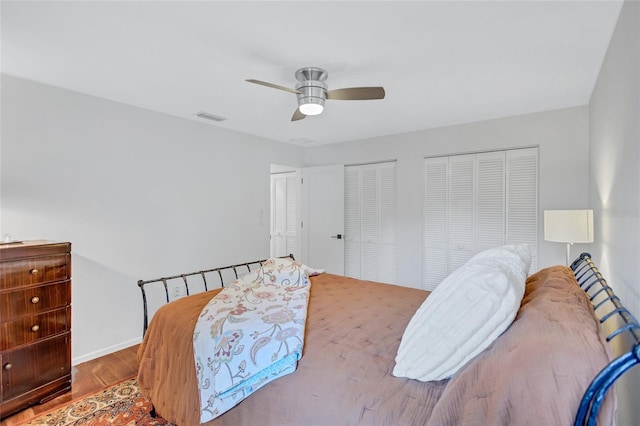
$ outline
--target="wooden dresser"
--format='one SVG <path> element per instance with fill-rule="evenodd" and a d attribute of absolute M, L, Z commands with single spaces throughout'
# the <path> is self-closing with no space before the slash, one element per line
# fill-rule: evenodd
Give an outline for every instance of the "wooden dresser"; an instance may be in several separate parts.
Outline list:
<path fill-rule="evenodd" d="M 34 404 L 44 402 L 69 390 L 71 385 L 71 244 L 67 242 L 59 243 L 44 241 L 27 241 L 0 245 L 0 419 Z"/>

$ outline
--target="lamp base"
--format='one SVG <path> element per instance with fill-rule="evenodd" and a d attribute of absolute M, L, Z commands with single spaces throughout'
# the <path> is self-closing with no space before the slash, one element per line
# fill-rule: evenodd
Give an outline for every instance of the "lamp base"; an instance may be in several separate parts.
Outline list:
<path fill-rule="evenodd" d="M 570 248 L 573 243 L 567 243 L 566 246 L 566 266 L 569 266 L 571 261 Z"/>

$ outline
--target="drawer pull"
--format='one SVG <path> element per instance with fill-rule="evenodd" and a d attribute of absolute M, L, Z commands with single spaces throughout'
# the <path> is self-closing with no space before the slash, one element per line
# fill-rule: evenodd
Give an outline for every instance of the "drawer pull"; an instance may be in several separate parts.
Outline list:
<path fill-rule="evenodd" d="M 33 268 L 35 269 L 32 269 L 28 272 L 32 275 L 36 275 L 39 271 L 40 270 Z"/>
<path fill-rule="evenodd" d="M 3 368 L 5 369 L 3 370 L 10 370 L 12 368 L 12 364 L 10 363 L 6 363 L 8 364 L 5 364 Z"/>
<path fill-rule="evenodd" d="M 40 298 L 37 296 L 35 296 L 31 298 L 31 303 L 36 304 L 40 301 Z"/>
<path fill-rule="evenodd" d="M 33 332 L 37 332 L 40 328 L 40 326 L 36 324 L 37 325 L 33 325 L 31 328 L 31 329 Z"/>

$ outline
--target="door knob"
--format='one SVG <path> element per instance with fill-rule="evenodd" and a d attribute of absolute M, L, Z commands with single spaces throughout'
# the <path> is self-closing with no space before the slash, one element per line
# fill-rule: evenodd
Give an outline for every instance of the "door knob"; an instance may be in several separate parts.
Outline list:
<path fill-rule="evenodd" d="M 331 238 L 338 239 L 342 239 L 342 234 L 339 234 L 331 236 Z"/>

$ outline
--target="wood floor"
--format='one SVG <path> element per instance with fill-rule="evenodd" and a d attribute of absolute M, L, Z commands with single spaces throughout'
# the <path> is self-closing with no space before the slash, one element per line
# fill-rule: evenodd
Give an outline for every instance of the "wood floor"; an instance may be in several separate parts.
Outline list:
<path fill-rule="evenodd" d="M 44 404 L 33 406 L 5 419 L 0 422 L 0 426 L 13 426 L 30 419 L 41 413 L 63 405 L 74 399 L 99 391 L 108 386 L 119 382 L 136 374 L 138 369 L 138 364 L 136 355 L 138 344 L 131 347 L 72 367 L 72 387 L 71 391 Z"/>

